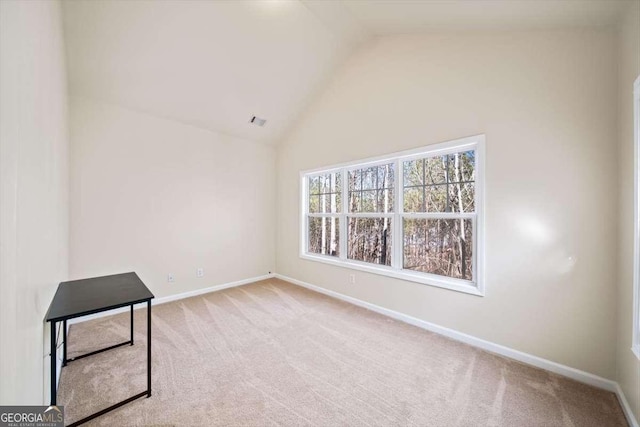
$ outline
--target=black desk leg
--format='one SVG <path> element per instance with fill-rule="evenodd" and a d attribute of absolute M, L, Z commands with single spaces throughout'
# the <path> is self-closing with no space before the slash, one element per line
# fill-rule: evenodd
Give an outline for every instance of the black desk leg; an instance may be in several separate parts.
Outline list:
<path fill-rule="evenodd" d="M 131 337 L 131 346 L 135 345 L 134 344 L 134 308 L 133 303 L 130 308 L 130 325 L 131 331 L 130 329 Z"/>
<path fill-rule="evenodd" d="M 63 367 L 67 365 L 67 320 L 64 320 L 63 323 L 63 361 L 62 365 Z"/>
<path fill-rule="evenodd" d="M 51 404 L 52 406 L 56 405 L 57 396 L 56 383 L 56 358 L 57 360 L 56 351 L 56 322 L 52 320 L 50 328 L 50 342 L 51 347 L 50 358 L 51 390 L 50 389 L 51 397 Z"/>
<path fill-rule="evenodd" d="M 147 398 L 151 397 L 151 340 L 152 342 L 151 335 L 151 300 L 148 300 L 147 303 Z"/>

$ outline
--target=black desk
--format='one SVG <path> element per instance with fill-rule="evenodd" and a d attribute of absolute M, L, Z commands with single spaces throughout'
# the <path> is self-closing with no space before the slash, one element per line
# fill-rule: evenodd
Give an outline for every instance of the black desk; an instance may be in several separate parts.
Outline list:
<path fill-rule="evenodd" d="M 63 345 L 63 368 L 69 362 L 129 344 L 134 345 L 133 304 L 147 302 L 147 390 L 80 420 L 71 425 L 79 425 L 143 396 L 151 397 L 151 300 L 154 296 L 139 278 L 135 272 L 120 274 L 60 283 L 45 318 L 46 322 L 51 322 L 51 405 L 56 405 L 57 390 L 56 385 L 56 364 L 57 360 L 56 323 L 62 321 Z M 130 306 L 131 333 L 130 340 L 72 358 L 67 359 L 67 320 L 127 306 Z"/>

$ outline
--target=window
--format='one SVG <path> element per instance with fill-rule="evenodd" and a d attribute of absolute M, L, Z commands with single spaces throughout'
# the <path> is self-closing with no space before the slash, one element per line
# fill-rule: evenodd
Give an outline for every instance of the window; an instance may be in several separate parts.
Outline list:
<path fill-rule="evenodd" d="M 634 269 L 633 282 L 634 290 L 633 325 L 632 350 L 640 360 L 640 75 L 634 83 L 634 176 L 634 264 Z"/>
<path fill-rule="evenodd" d="M 341 201 L 341 173 L 332 172 L 334 173 L 320 174 L 308 178 L 308 210 L 309 214 L 308 227 L 308 252 L 318 254 L 334 256 L 339 256 L 340 252 L 339 242 L 340 236 L 339 227 L 340 223 Z"/>
<path fill-rule="evenodd" d="M 393 243 L 392 238 L 392 228 L 394 205 L 394 162 L 363 168 L 348 170 L 349 183 L 348 188 L 348 202 L 347 259 L 388 266 L 391 265 Z"/>
<path fill-rule="evenodd" d="M 483 242 L 482 199 L 484 136 L 476 136 L 373 159 L 301 173 L 302 209 L 300 253 L 303 258 L 480 295 L 484 295 L 483 274 Z"/>

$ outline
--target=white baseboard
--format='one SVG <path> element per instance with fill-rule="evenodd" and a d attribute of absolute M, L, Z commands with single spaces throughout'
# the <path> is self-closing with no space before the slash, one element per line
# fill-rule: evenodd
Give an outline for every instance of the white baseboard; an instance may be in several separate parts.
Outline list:
<path fill-rule="evenodd" d="M 619 384 L 616 383 L 616 393 L 624 413 L 630 426 L 631 427 L 639 427 L 639 423 L 635 418 L 628 401 L 627 401 L 626 397 Z"/>
<path fill-rule="evenodd" d="M 423 320 L 352 297 L 283 275 L 274 273 L 218 285 L 159 298 L 152 299 L 152 305 L 157 305 L 221 290 L 239 286 L 275 277 L 288 282 L 350 303 L 398 320 L 479 348 L 497 354 L 543 369 L 568 377 L 577 381 L 610 391 L 616 394 L 627 419 L 631 427 L 640 427 L 622 390 L 617 382 L 583 371 L 526 353 Z M 68 322 L 69 324 L 76 323 L 128 311 L 128 307 L 124 308 L 82 317 Z M 58 369 L 58 376 L 62 370 Z"/>
<path fill-rule="evenodd" d="M 225 289 L 239 286 L 275 277 L 273 273 L 255 277 L 208 287 L 186 292 L 153 299 L 151 301 L 153 306 L 170 302 L 196 296 Z M 129 307 L 120 308 L 108 311 L 85 316 L 69 320 L 67 325 L 79 323 L 94 319 L 113 315 L 130 311 Z M 143 304 L 136 307 L 134 305 L 134 309 L 144 308 Z"/>
<path fill-rule="evenodd" d="M 451 329 L 389 309 L 352 297 L 276 273 L 274 277 L 288 282 L 338 299 L 364 308 L 395 319 L 479 348 L 497 354 L 564 376 L 589 385 L 610 391 L 616 394 L 631 427 L 639 427 L 628 403 L 618 383 L 614 381 L 583 371 L 545 359 Z"/>

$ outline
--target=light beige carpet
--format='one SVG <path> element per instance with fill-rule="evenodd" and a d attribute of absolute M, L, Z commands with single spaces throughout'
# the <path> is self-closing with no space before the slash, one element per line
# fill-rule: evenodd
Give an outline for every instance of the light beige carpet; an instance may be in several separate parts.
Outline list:
<path fill-rule="evenodd" d="M 153 307 L 153 397 L 139 399 L 88 424 L 92 425 L 125 426 L 131 425 L 178 426 L 492 426 L 627 426 L 615 395 L 475 348 L 279 280 L 270 280 Z M 135 311 L 135 344 L 69 363 L 62 371 L 58 402 L 64 405 L 69 423 L 145 389 L 146 309 Z M 129 313 L 70 326 L 70 356 L 129 339 Z"/>

